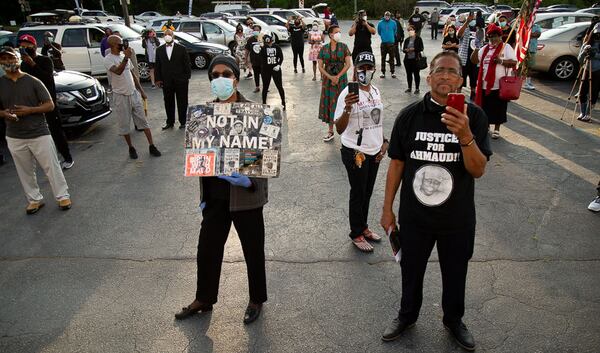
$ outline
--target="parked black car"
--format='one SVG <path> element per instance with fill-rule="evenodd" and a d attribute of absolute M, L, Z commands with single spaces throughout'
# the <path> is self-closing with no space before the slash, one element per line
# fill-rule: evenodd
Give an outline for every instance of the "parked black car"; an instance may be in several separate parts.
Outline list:
<path fill-rule="evenodd" d="M 231 55 L 230 49 L 226 46 L 218 44 L 206 42 L 190 34 L 183 32 L 174 32 L 175 40 L 181 45 L 185 46 L 190 56 L 190 60 L 193 68 L 200 69 L 206 69 L 214 57 L 220 54 Z M 159 37 L 163 38 L 163 33 L 157 33 Z"/>
<path fill-rule="evenodd" d="M 56 86 L 57 96 L 57 104 L 60 114 L 63 127 L 68 128 L 80 127 L 85 125 L 89 125 L 108 116 L 111 112 L 108 96 L 104 88 L 98 80 L 86 74 L 73 71 L 63 71 L 55 73 L 54 77 Z"/>

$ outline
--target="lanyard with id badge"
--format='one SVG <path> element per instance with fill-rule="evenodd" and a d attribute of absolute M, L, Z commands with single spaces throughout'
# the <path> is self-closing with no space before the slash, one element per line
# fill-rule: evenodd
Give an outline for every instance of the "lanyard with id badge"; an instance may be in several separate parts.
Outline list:
<path fill-rule="evenodd" d="M 354 133 L 358 135 L 357 142 L 357 146 L 361 146 L 362 144 L 363 133 L 364 129 L 361 125 L 362 116 L 359 113 L 357 117 L 357 122 L 359 129 Z M 364 161 L 365 161 L 366 157 L 364 153 L 357 150 L 355 150 L 354 158 L 355 164 L 359 168 L 361 168 Z M 349 94 L 353 94 L 359 96 L 360 92 L 359 91 L 359 82 L 348 82 L 348 88 Z"/>

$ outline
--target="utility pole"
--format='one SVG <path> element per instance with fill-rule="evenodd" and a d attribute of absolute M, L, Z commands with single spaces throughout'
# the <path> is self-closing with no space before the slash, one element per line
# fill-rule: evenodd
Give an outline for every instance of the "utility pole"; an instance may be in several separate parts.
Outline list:
<path fill-rule="evenodd" d="M 104 4 L 103 5 L 103 0 L 100 0 L 100 4 L 102 12 L 103 11 L 105 11 Z"/>
<path fill-rule="evenodd" d="M 189 0 L 188 11 L 188 16 L 191 16 L 192 14 L 192 8 L 193 0 Z"/>
<path fill-rule="evenodd" d="M 354 0 L 354 12 L 356 15 L 357 11 L 357 0 Z"/>
<path fill-rule="evenodd" d="M 130 25 L 130 20 L 128 11 L 128 7 L 127 0 L 121 0 L 123 15 L 125 21 L 125 25 L 129 27 Z"/>

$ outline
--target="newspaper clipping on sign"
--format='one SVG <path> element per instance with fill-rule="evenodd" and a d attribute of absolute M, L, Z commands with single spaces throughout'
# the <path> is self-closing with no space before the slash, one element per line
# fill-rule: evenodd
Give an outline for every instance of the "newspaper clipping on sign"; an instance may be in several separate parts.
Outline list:
<path fill-rule="evenodd" d="M 281 147 L 283 112 L 280 106 L 251 103 L 211 103 L 204 105 L 189 106 L 186 126 L 185 153 L 185 176 L 206 177 L 224 175 L 230 175 L 234 172 L 252 177 L 265 178 L 275 178 L 279 176 L 281 160 Z"/>

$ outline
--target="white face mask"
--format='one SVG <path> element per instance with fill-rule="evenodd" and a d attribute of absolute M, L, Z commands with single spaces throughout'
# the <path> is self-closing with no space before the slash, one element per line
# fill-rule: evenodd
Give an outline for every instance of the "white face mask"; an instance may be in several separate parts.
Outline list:
<path fill-rule="evenodd" d="M 367 21 L 367 16 L 366 15 L 361 18 L 365 21 Z"/>
<path fill-rule="evenodd" d="M 166 35 L 165 34 L 164 39 L 166 43 L 171 43 L 173 41 L 173 37 L 170 35 Z"/>
<path fill-rule="evenodd" d="M 450 21 L 450 25 L 455 25 L 456 21 Z"/>
<path fill-rule="evenodd" d="M 336 33 L 332 35 L 332 39 L 337 42 L 341 39 L 341 35 L 338 31 L 338 33 Z"/>
<path fill-rule="evenodd" d="M 409 35 L 410 37 L 411 35 L 411 37 L 416 35 L 416 32 L 414 31 L 408 31 Z"/>
<path fill-rule="evenodd" d="M 313 23 L 312 30 L 317 31 L 319 30 L 319 24 L 317 23 Z"/>

